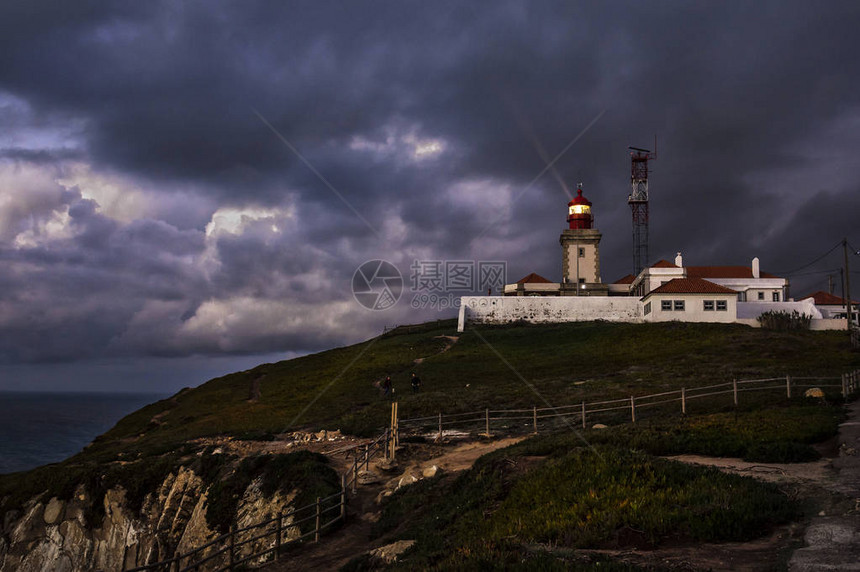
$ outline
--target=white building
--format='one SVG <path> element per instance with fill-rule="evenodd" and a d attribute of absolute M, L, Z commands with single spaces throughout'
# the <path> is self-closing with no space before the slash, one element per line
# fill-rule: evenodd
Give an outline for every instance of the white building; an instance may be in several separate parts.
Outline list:
<path fill-rule="evenodd" d="M 749 266 L 684 266 L 680 251 L 673 262 L 662 260 L 644 269 L 636 276 L 629 275 L 611 284 L 603 284 L 600 272 L 599 245 L 602 235 L 593 225 L 592 203 L 583 196 L 581 185 L 575 198 L 568 203 L 568 229 L 564 229 L 559 240 L 562 247 L 562 279 L 557 283 L 532 272 L 514 284 L 505 285 L 503 297 L 470 296 L 461 298 L 459 328 L 461 332 L 467 323 L 505 323 L 519 320 L 536 323 L 601 320 L 631 322 L 671 321 L 758 324 L 757 319 L 762 313 L 770 311 L 797 311 L 812 318 L 812 329 L 847 329 L 846 310 L 841 299 L 836 302 L 817 293 L 797 303 L 789 297 L 789 283 L 787 279 L 761 271 L 759 258 L 753 258 Z"/>
<path fill-rule="evenodd" d="M 811 300 L 820 311 L 823 317 L 827 319 L 839 319 L 846 320 L 848 313 L 845 298 L 839 297 L 822 291 L 818 291 L 801 299 L 802 301 Z M 855 323 L 858 321 L 858 302 L 852 300 L 852 316 Z"/>
<path fill-rule="evenodd" d="M 730 288 L 699 278 L 674 278 L 660 285 L 640 299 L 643 305 L 643 316 L 646 321 L 671 321 L 731 323 L 737 319 L 737 292 Z"/>

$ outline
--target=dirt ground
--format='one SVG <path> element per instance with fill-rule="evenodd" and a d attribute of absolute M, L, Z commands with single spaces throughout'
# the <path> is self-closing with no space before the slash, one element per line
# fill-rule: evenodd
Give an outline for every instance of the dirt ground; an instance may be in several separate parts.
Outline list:
<path fill-rule="evenodd" d="M 370 471 L 361 474 L 356 494 L 349 499 L 348 524 L 341 530 L 332 534 L 319 544 L 308 546 L 292 554 L 283 555 L 281 560 L 264 567 L 267 572 L 303 570 L 337 570 L 358 555 L 380 546 L 385 542 L 370 542 L 371 528 L 379 517 L 381 497 L 394 490 L 403 483 L 414 482 L 411 477 L 422 478 L 426 469 L 451 473 L 468 469 L 481 456 L 497 449 L 509 446 L 523 439 L 523 437 L 501 439 L 439 445 L 430 443 L 424 444 L 404 444 L 397 452 L 397 463 L 390 467 L 377 460 L 371 463 Z M 352 467 L 352 451 L 343 451 L 331 456 L 333 462 L 341 471 Z"/>

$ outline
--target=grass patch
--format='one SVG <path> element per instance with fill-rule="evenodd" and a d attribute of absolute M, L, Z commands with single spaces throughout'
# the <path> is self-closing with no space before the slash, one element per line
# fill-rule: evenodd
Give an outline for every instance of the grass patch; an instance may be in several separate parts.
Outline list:
<path fill-rule="evenodd" d="M 627 425 L 606 430 L 588 432 L 585 437 L 590 442 L 612 444 L 643 450 L 656 455 L 697 454 L 722 457 L 740 457 L 747 461 L 788 463 L 818 460 L 820 454 L 809 445 L 837 435 L 839 423 L 845 418 L 842 407 L 814 403 L 794 402 L 789 404 L 762 409 L 692 416 L 685 418 L 665 419 L 637 425 Z"/>
<path fill-rule="evenodd" d="M 539 460 L 527 453 L 540 448 L 538 436 L 531 447 L 512 446 L 481 458 L 472 469 L 454 480 L 434 479 L 405 488 L 391 497 L 374 532 L 378 535 L 395 530 L 404 518 L 408 523 L 394 532 L 394 537 L 419 539 L 417 546 L 403 556 L 397 568 L 418 569 L 479 569 L 483 564 L 504 561 L 520 553 L 526 545 L 549 544 L 556 547 L 583 548 L 653 546 L 672 538 L 694 541 L 744 541 L 764 534 L 773 526 L 797 517 L 797 506 L 772 485 L 702 467 L 686 465 L 611 446 L 600 446 L 596 451 L 584 447 L 555 452 L 555 456 Z"/>

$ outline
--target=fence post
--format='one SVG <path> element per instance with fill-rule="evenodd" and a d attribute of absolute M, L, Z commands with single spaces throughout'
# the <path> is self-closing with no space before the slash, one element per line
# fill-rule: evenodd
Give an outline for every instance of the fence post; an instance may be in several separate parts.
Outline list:
<path fill-rule="evenodd" d="M 229 539 L 229 569 L 230 571 L 234 570 L 235 562 L 235 524 L 231 524 L 230 528 Z"/>
<path fill-rule="evenodd" d="M 278 561 L 281 547 L 282 526 L 282 522 L 283 516 L 281 511 L 279 511 L 277 519 L 276 535 L 276 546 L 274 555 L 274 559 Z M 342 474 L 342 483 L 344 479 Z"/>
<path fill-rule="evenodd" d="M 441 411 L 438 415 L 438 440 L 441 441 L 442 439 L 443 434 L 442 421 L 442 415 Z"/>
<path fill-rule="evenodd" d="M 341 520 L 345 522 L 347 497 L 346 496 L 346 479 L 345 474 L 342 474 L 342 480 L 341 478 L 342 483 L 341 498 Z"/>
<path fill-rule="evenodd" d="M 581 409 L 582 423 L 582 429 L 586 429 L 587 424 L 586 423 L 586 405 L 584 401 L 582 401 Z"/>
<path fill-rule="evenodd" d="M 358 458 L 357 455 L 354 459 L 353 468 L 353 477 L 352 490 L 353 494 L 356 494 L 357 490 L 357 486 L 358 464 Z"/>
<path fill-rule="evenodd" d="M 395 447 L 399 445 L 399 403 L 395 401 L 394 416 L 394 425 L 393 429 L 394 435 L 394 441 Z"/>
<path fill-rule="evenodd" d="M 534 433 L 536 434 L 538 433 L 537 418 L 536 406 L 533 406 L 533 419 Z"/>
<path fill-rule="evenodd" d="M 315 531 L 315 542 L 319 542 L 320 536 L 320 520 L 321 516 L 320 505 L 320 497 L 316 497 L 316 508 Z"/>
<path fill-rule="evenodd" d="M 636 421 L 635 406 L 635 399 L 632 395 L 630 398 L 631 410 L 631 418 L 633 423 L 637 422 Z"/>
<path fill-rule="evenodd" d="M 365 471 L 369 470 L 370 448 L 370 444 L 366 444 L 364 450 L 364 459 Z"/>
<path fill-rule="evenodd" d="M 790 375 L 786 375 L 786 388 L 787 398 L 790 399 L 791 397 L 791 379 Z"/>
<path fill-rule="evenodd" d="M 847 395 L 847 374 L 842 373 L 842 395 L 844 399 Z"/>
<path fill-rule="evenodd" d="M 490 436 L 489 425 L 489 410 L 487 407 L 485 410 L 485 424 L 486 434 L 488 438 Z"/>
<path fill-rule="evenodd" d="M 737 407 L 738 405 L 738 388 L 737 379 L 733 379 L 733 398 L 734 406 Z"/>
<path fill-rule="evenodd" d="M 686 400 L 685 389 L 686 388 L 682 387 L 681 392 L 681 410 L 683 415 L 686 415 Z"/>

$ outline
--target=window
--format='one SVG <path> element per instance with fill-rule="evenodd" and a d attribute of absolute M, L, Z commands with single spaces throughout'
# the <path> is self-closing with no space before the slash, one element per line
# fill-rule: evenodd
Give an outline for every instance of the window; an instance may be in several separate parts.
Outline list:
<path fill-rule="evenodd" d="M 703 305 L 704 303 L 704 308 L 703 306 L 704 311 L 713 311 L 714 309 L 714 301 L 712 300 L 704 300 Z"/>
<path fill-rule="evenodd" d="M 644 309 L 644 315 L 647 315 L 651 313 L 651 302 L 649 302 L 645 304 Z"/>
<path fill-rule="evenodd" d="M 779 302 L 780 300 L 780 294 L 777 292 L 773 292 L 772 295 L 772 300 L 775 302 Z"/>
<path fill-rule="evenodd" d="M 671 311 L 672 309 L 672 301 L 668 300 L 662 300 L 661 303 L 661 310 L 664 311 Z"/>
<path fill-rule="evenodd" d="M 764 300 L 764 292 L 758 292 L 758 300 Z"/>
<path fill-rule="evenodd" d="M 717 301 L 716 302 L 716 307 L 717 311 L 727 311 L 727 301 L 725 300 L 719 300 Z"/>
<path fill-rule="evenodd" d="M 685 301 L 683 300 L 674 300 L 673 302 L 675 312 L 676 311 L 685 311 Z"/>
<path fill-rule="evenodd" d="M 738 292 L 737 298 L 738 300 L 738 302 L 746 302 L 746 292 Z"/>
<path fill-rule="evenodd" d="M 585 256 L 585 248 L 583 247 L 579 247 L 578 250 L 578 257 L 580 258 L 584 258 Z"/>
<path fill-rule="evenodd" d="M 578 280 L 579 284 L 584 284 L 585 282 L 585 278 L 579 278 Z"/>

